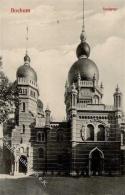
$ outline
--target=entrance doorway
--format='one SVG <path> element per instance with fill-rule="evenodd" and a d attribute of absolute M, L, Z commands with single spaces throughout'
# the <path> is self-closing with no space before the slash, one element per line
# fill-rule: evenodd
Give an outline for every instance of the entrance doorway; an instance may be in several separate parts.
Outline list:
<path fill-rule="evenodd" d="M 104 166 L 104 155 L 102 151 L 97 148 L 96 148 L 92 150 L 89 155 L 89 175 L 98 176 L 103 174 Z"/>
<path fill-rule="evenodd" d="M 27 171 L 27 157 L 23 155 L 22 154 L 19 160 L 19 172 L 22 173 L 26 173 Z"/>

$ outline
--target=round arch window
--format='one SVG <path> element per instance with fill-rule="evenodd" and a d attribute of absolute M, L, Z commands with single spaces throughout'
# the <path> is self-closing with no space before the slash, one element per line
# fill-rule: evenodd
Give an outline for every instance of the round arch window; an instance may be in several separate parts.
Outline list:
<path fill-rule="evenodd" d="M 89 141 L 94 141 L 94 126 L 90 124 L 88 126 L 87 124 L 86 136 L 86 140 Z"/>

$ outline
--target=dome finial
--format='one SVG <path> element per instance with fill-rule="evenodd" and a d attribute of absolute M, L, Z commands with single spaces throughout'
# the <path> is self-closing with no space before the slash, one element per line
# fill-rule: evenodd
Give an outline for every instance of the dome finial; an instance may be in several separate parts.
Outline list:
<path fill-rule="evenodd" d="M 24 61 L 25 65 L 30 65 L 30 60 L 31 62 L 29 55 L 26 53 L 24 57 Z"/>
<path fill-rule="evenodd" d="M 28 46 L 29 34 L 29 30 L 27 25 L 26 28 L 26 52 L 24 57 L 24 61 L 26 65 L 28 64 L 29 65 L 31 60 L 30 59 L 29 55 L 28 54 Z"/>
<path fill-rule="evenodd" d="M 80 36 L 81 42 L 85 42 L 86 38 L 85 28 L 84 17 L 84 0 L 83 1 L 83 20 L 82 31 Z"/>
<path fill-rule="evenodd" d="M 29 30 L 27 25 L 26 28 L 26 56 L 28 53 L 28 46 L 29 34 Z"/>
<path fill-rule="evenodd" d="M 84 29 L 83 28 L 80 36 L 80 38 L 81 42 L 85 42 L 86 40 L 86 34 Z"/>

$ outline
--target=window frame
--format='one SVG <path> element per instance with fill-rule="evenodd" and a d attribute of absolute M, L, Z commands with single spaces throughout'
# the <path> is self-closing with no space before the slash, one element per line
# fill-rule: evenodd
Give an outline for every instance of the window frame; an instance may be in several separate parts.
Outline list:
<path fill-rule="evenodd" d="M 46 141 L 45 136 L 45 132 L 38 131 L 37 134 L 37 142 L 41 142 L 39 143 L 44 142 Z M 41 139 L 39 141 L 38 135 L 42 136 L 41 137 Z"/>

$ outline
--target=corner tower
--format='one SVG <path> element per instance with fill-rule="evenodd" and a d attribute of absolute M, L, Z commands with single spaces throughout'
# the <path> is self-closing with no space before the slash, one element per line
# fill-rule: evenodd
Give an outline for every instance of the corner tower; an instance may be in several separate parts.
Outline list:
<path fill-rule="evenodd" d="M 24 57 L 24 64 L 18 68 L 16 75 L 16 79 L 15 83 L 16 83 L 19 93 L 19 105 L 16 109 L 15 114 L 16 124 L 15 129 L 12 130 L 12 145 L 15 149 L 15 153 L 14 158 L 16 160 L 12 160 L 11 165 L 11 169 L 12 173 L 16 174 L 21 173 L 32 172 L 33 168 L 33 140 L 33 136 L 35 131 L 35 127 L 37 123 L 37 118 L 38 113 L 41 113 L 42 105 L 39 105 L 39 99 L 38 101 L 39 92 L 37 84 L 37 75 L 33 68 L 30 65 L 30 58 L 26 51 L 26 55 Z M 21 160 L 25 161 L 27 165 L 24 165 L 21 161 Z"/>
<path fill-rule="evenodd" d="M 18 111 L 18 124 L 20 131 L 22 134 L 21 140 L 25 142 L 26 141 L 30 141 L 30 131 L 31 125 L 33 122 L 33 118 L 36 117 L 37 113 L 37 102 L 39 94 L 39 92 L 37 84 L 37 75 L 33 68 L 30 65 L 30 61 L 31 61 L 29 56 L 26 52 L 26 54 L 24 58 L 24 64 L 18 68 L 16 75 L 16 80 L 19 91 L 19 97 L 20 103 L 17 113 Z M 26 132 L 27 136 L 25 136 L 25 134 Z"/>

